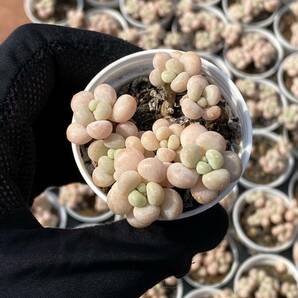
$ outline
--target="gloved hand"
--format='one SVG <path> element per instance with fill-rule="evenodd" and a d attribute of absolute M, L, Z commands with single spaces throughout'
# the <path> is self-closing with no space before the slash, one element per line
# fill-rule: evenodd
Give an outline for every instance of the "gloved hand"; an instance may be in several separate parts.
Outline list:
<path fill-rule="evenodd" d="M 47 25 L 25 25 L 16 30 L 0 47 L 0 243 L 0 297 L 7 297 L 137 297 L 162 279 L 172 275 L 182 275 L 188 271 L 192 257 L 195 253 L 209 250 L 216 246 L 225 235 L 228 223 L 227 216 L 222 207 L 218 206 L 192 218 L 170 222 L 157 222 L 148 228 L 141 230 L 136 230 L 123 221 L 107 225 L 84 229 L 71 230 L 45 229 L 36 222 L 29 210 L 33 197 L 49 185 L 59 185 L 82 180 L 74 162 L 70 145 L 66 139 L 65 132 L 72 115 L 69 105 L 73 94 L 83 89 L 92 77 L 101 69 L 116 59 L 141 49 L 120 40 L 103 34 Z"/>

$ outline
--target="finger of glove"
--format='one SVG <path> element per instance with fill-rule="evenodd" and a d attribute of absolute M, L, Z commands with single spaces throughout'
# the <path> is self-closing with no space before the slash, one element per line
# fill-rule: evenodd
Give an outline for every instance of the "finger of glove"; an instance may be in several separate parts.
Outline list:
<path fill-rule="evenodd" d="M 84 88 L 88 81 L 103 67 L 119 57 L 133 52 L 140 49 L 115 38 L 102 34 L 54 26 L 30 24 L 23 26 L 16 30 L 0 49 L 0 74 L 4 79 L 0 81 L 0 128 L 10 139 L 5 141 L 9 144 L 10 152 L 14 152 L 14 161 L 13 172 L 9 172 L 9 176 L 14 178 L 14 181 L 24 195 L 26 202 L 49 185 L 60 185 L 81 179 L 72 157 L 71 148 L 65 137 L 65 130 L 71 119 L 71 112 L 69 105 L 72 94 L 79 90 Z M 25 133 L 21 130 L 11 129 L 11 125 L 20 127 L 23 123 L 27 128 Z M 27 167 L 22 168 L 22 175 L 18 174 L 18 165 L 25 163 Z M 34 191 L 30 195 L 34 172 L 35 172 Z M 10 155 L 2 157 L 8 164 Z M 28 150 L 28 144 L 34 144 L 35 138 L 36 150 L 33 145 Z M 26 142 L 27 146 L 21 146 L 19 140 Z M 34 134 L 30 133 L 32 123 Z"/>

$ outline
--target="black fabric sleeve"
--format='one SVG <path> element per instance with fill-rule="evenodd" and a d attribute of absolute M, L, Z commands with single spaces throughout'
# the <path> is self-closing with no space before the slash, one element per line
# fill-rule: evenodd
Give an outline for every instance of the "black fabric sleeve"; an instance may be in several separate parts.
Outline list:
<path fill-rule="evenodd" d="M 0 48 L 0 244 L 0 297 L 138 297 L 146 290 L 162 279 L 173 274 L 180 275 L 187 272 L 193 255 L 197 252 L 209 250 L 219 243 L 226 232 L 228 222 L 226 212 L 219 205 L 193 218 L 170 222 L 157 222 L 147 229 L 137 230 L 131 227 L 124 221 L 98 227 L 76 230 L 43 229 L 36 221 L 28 209 L 34 196 L 49 185 L 60 185 L 81 179 L 72 156 L 70 144 L 66 141 L 65 130 L 71 118 L 71 111 L 69 107 L 71 96 L 76 92 L 83 89 L 89 81 L 99 70 L 119 57 L 140 50 L 134 46 L 107 35 L 60 27 L 44 25 L 25 25 L 16 30 Z"/>

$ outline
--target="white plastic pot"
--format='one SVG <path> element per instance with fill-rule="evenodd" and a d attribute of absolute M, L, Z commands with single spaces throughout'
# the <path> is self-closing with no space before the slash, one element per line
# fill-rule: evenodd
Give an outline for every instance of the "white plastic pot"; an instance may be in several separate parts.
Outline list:
<path fill-rule="evenodd" d="M 105 14 L 110 16 L 118 22 L 120 26 L 123 30 L 127 30 L 128 29 L 128 25 L 125 19 L 124 18 L 117 10 L 105 8 L 99 8 L 95 9 L 90 9 L 86 14 L 86 20 L 88 21 L 89 18 L 95 15 L 101 14 Z"/>
<path fill-rule="evenodd" d="M 281 107 L 284 108 L 288 105 L 287 101 L 284 95 L 281 93 L 279 88 L 277 84 L 271 80 L 267 79 L 250 79 L 258 83 L 268 85 L 274 89 L 279 97 L 279 100 L 281 104 Z M 281 124 L 277 118 L 272 124 L 266 127 L 258 128 L 254 128 L 253 126 L 253 131 L 256 132 L 261 132 L 265 131 L 270 132 L 275 130 L 280 127 Z"/>
<path fill-rule="evenodd" d="M 84 90 L 93 92 L 96 86 L 101 83 L 107 83 L 114 87 L 116 90 L 120 87 L 138 77 L 149 74 L 153 70 L 152 61 L 155 54 L 161 52 L 170 53 L 175 50 L 157 49 L 138 52 L 119 59 L 102 70 L 95 76 Z M 212 82 L 218 86 L 223 96 L 227 101 L 233 112 L 239 118 L 242 140 L 240 146 L 240 150 L 239 154 L 244 170 L 249 159 L 252 143 L 252 129 L 248 109 L 239 91 L 231 80 L 224 76 L 218 68 L 206 60 L 202 59 L 202 73 Z M 86 168 L 81 155 L 80 146 L 72 144 L 72 148 L 75 160 L 81 174 L 86 182 L 95 193 L 101 198 L 106 201 L 106 194 L 94 184 L 91 177 Z M 184 212 L 179 218 L 189 217 L 202 212 L 208 209 L 216 204 L 231 191 L 238 181 L 235 181 L 228 186 L 215 200 L 208 204 L 203 205 L 191 211 Z"/>
<path fill-rule="evenodd" d="M 140 29 L 146 29 L 146 28 L 151 25 L 147 25 L 135 19 L 128 14 L 125 7 L 126 0 L 119 0 L 119 4 L 120 10 L 121 13 L 130 25 Z M 174 12 L 174 10 L 170 15 L 160 19 L 159 23 L 162 27 L 166 27 L 170 22 L 173 16 Z M 174 7 L 174 4 L 173 5 Z"/>
<path fill-rule="evenodd" d="M 220 3 L 221 0 L 209 0 L 205 3 L 197 4 L 195 4 L 195 7 L 207 7 L 217 5 L 219 3 Z"/>
<path fill-rule="evenodd" d="M 216 55 L 212 54 L 206 54 L 208 53 L 203 54 L 199 53 L 201 57 L 216 65 L 219 69 L 221 71 L 227 75 L 231 80 L 232 76 L 232 75 L 230 71 L 227 67 L 223 59 L 220 57 Z"/>
<path fill-rule="evenodd" d="M 282 93 L 286 98 L 292 102 L 297 104 L 298 102 L 298 98 L 296 98 L 290 90 L 289 91 L 286 85 L 285 86 L 284 77 L 285 73 L 284 69 L 284 65 L 286 60 L 293 56 L 297 56 L 298 54 L 296 51 L 285 58 L 282 62 L 279 68 L 277 73 L 277 77 L 278 85 Z"/>
<path fill-rule="evenodd" d="M 187 274 L 184 278 L 186 282 L 190 285 L 195 288 L 210 287 L 215 288 L 219 288 L 225 285 L 231 281 L 234 276 L 239 264 L 239 256 L 238 249 L 236 243 L 231 239 L 233 238 L 229 237 L 227 239 L 230 246 L 233 257 L 233 262 L 231 267 L 229 271 L 225 277 L 220 281 L 216 283 L 212 284 L 203 284 L 198 282 L 191 278 L 189 274 Z"/>
<path fill-rule="evenodd" d="M 261 254 L 248 258 L 247 260 L 242 263 L 237 272 L 234 281 L 234 290 L 236 289 L 236 285 L 239 281 L 240 278 L 248 271 L 252 268 L 262 266 L 274 266 L 280 262 L 281 262 L 286 265 L 287 268 L 289 273 L 293 276 L 294 280 L 298 283 L 298 272 L 294 265 L 294 264 L 284 257 L 280 256 L 281 255 L 269 254 Z"/>
<path fill-rule="evenodd" d="M 279 10 L 275 17 L 273 25 L 274 33 L 278 40 L 286 50 L 290 52 L 297 51 L 298 49 L 298 48 L 294 47 L 283 35 L 280 30 L 281 22 L 281 21 L 285 14 L 287 14 L 290 10 L 290 5 L 288 4 Z M 288 28 L 286 29 L 290 30 L 290 28 Z"/>
<path fill-rule="evenodd" d="M 66 206 L 64 208 L 69 216 L 80 222 L 91 224 L 94 224 L 106 221 L 107 220 L 114 216 L 114 214 L 109 210 L 106 212 L 97 216 L 84 216 L 80 214 L 74 210 Z M 49 197 L 50 197 L 57 202 L 58 202 L 59 192 L 59 187 L 49 187 L 48 190 Z M 59 202 L 58 204 L 61 206 Z"/>
<path fill-rule="evenodd" d="M 65 227 L 66 229 L 67 221 L 67 215 L 65 209 L 58 201 L 58 199 L 56 195 L 55 197 L 51 191 L 51 187 L 50 187 L 45 190 L 45 194 L 47 199 L 53 207 L 57 212 L 59 219 L 59 223 L 58 228 L 64 229 Z"/>
<path fill-rule="evenodd" d="M 240 179 L 240 184 L 244 186 L 246 188 L 254 188 L 259 186 L 276 187 L 277 187 L 284 183 L 289 177 L 292 172 L 293 168 L 294 168 L 295 162 L 293 157 L 292 154 L 289 154 L 288 159 L 288 164 L 285 171 L 275 180 L 267 184 L 264 184 L 260 182 L 260 184 L 247 180 L 243 175 Z M 266 131 L 260 131 L 258 132 L 253 132 L 253 137 L 259 137 L 268 138 L 276 142 L 282 137 L 274 133 Z"/>
<path fill-rule="evenodd" d="M 278 13 L 279 10 L 277 8 L 277 10 L 270 15 L 270 16 L 263 20 L 247 23 L 242 23 L 240 24 L 246 27 L 266 27 L 272 24 L 273 21 Z M 229 3 L 232 1 L 228 0 L 222 0 L 222 5 L 225 16 L 230 20 L 228 21 L 235 22 L 235 20 L 230 16 L 229 11 Z"/>
<path fill-rule="evenodd" d="M 119 5 L 119 1 L 117 0 L 107 0 L 103 1 L 93 0 L 86 0 L 87 3 L 92 6 L 102 8 L 117 8 Z"/>
<path fill-rule="evenodd" d="M 295 186 L 297 182 L 298 184 L 298 171 L 296 171 L 294 175 L 291 177 L 288 188 L 288 195 L 290 199 L 295 199 L 294 194 Z"/>
<path fill-rule="evenodd" d="M 197 12 L 202 10 L 214 15 L 220 19 L 224 24 L 227 24 L 227 21 L 221 10 L 215 7 L 211 6 L 197 6 L 193 8 L 193 11 Z M 214 54 L 222 50 L 224 46 L 224 41 L 217 43 L 217 45 L 211 50 L 202 50 L 194 49 L 194 46 L 192 45 L 186 49 L 182 49 L 185 50 L 194 50 L 203 56 L 205 55 L 207 56 L 211 54 Z M 180 32 L 178 21 L 179 20 L 175 19 L 172 24 L 171 31 L 174 32 Z"/>
<path fill-rule="evenodd" d="M 205 288 L 197 289 L 193 290 L 187 294 L 184 298 L 204 298 L 208 297 L 209 298 L 209 296 L 213 297 L 213 295 L 217 295 L 221 294 L 221 291 L 215 288 L 210 287 L 203 287 Z"/>
<path fill-rule="evenodd" d="M 274 36 L 274 35 L 267 30 L 258 28 L 256 27 L 248 27 L 250 28 L 245 28 L 242 35 L 246 33 L 254 33 L 254 32 L 262 34 L 271 44 L 275 47 L 277 54 L 276 60 L 269 69 L 261 73 L 252 74 L 238 69 L 231 63 L 229 61 L 226 57 L 226 54 L 229 49 L 226 45 L 224 48 L 223 53 L 224 60 L 229 70 L 236 76 L 242 78 L 263 79 L 271 76 L 276 73 L 283 58 L 284 54 L 283 48 L 282 47 L 278 41 Z"/>
<path fill-rule="evenodd" d="M 34 8 L 34 3 L 37 1 L 35 0 L 25 0 L 24 3 L 24 9 L 25 13 L 29 20 L 33 23 L 49 23 L 45 20 L 42 20 L 36 17 L 33 12 Z M 76 0 L 77 4 L 76 9 L 79 10 L 83 10 L 84 6 L 84 1 L 82 0 Z M 62 25 L 64 26 L 67 24 L 67 20 L 66 18 L 62 20 L 54 24 L 58 25 Z"/>
<path fill-rule="evenodd" d="M 244 245 L 246 247 L 253 252 L 262 253 L 278 253 L 283 251 L 287 249 L 292 245 L 295 238 L 295 232 L 292 239 L 282 244 L 278 245 L 274 247 L 269 247 L 258 244 L 249 238 L 245 233 L 242 227 L 240 222 L 241 220 L 240 216 L 243 208 L 244 208 L 246 201 L 246 197 L 253 193 L 260 191 L 265 192 L 268 197 L 279 197 L 284 201 L 286 205 L 290 205 L 291 202 L 286 194 L 276 189 L 260 186 L 262 187 L 257 187 L 246 191 L 240 196 L 235 204 L 233 211 L 232 218 L 234 227 L 237 235 L 239 239 Z"/>

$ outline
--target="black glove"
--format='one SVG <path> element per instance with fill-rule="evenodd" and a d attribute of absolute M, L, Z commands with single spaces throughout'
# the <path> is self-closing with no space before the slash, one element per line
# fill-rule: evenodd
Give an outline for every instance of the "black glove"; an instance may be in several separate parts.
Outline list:
<path fill-rule="evenodd" d="M 65 132 L 72 115 L 69 105 L 71 96 L 78 91 L 83 89 L 93 76 L 102 68 L 116 59 L 141 49 L 110 36 L 86 31 L 46 25 L 25 25 L 16 30 L 0 48 L 0 222 L 0 297 L 138 297 L 146 290 L 161 280 L 172 275 L 181 275 L 188 271 L 193 254 L 211 249 L 219 243 L 226 233 L 228 222 L 226 213 L 219 205 L 195 217 L 171 222 L 157 222 L 145 230 L 136 230 L 123 221 L 107 225 L 84 229 L 72 230 L 44 229 L 35 220 L 29 210 L 33 197 L 49 185 L 61 185 L 71 182 L 82 180 L 74 162 L 70 145 L 66 139 Z"/>

